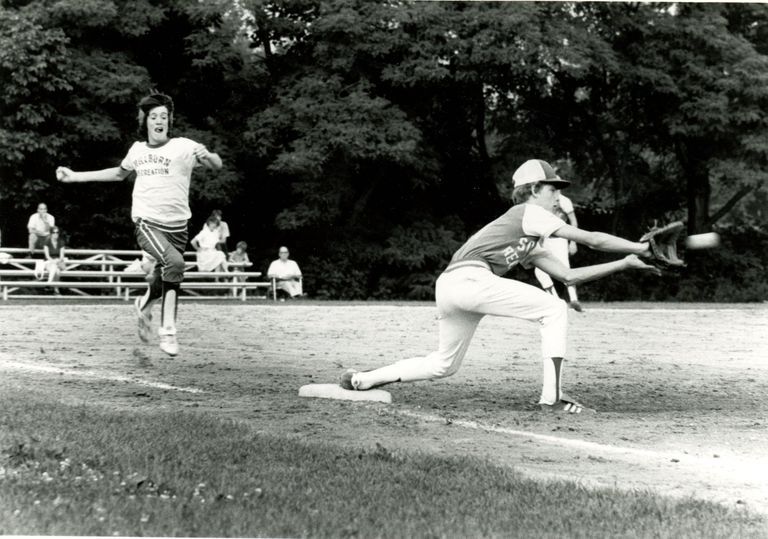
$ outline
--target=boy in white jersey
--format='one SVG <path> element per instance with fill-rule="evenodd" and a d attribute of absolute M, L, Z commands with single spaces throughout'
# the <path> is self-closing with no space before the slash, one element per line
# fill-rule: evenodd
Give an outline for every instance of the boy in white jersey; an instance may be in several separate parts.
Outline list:
<path fill-rule="evenodd" d="M 412 357 L 372 371 L 360 372 L 350 369 L 342 375 L 340 384 L 345 389 L 364 390 L 394 382 L 407 382 L 440 378 L 452 375 L 458 370 L 478 324 L 485 315 L 513 317 L 539 322 L 543 362 L 543 383 L 539 404 L 543 410 L 579 413 L 586 408 L 561 392 L 562 363 L 566 353 L 567 307 L 565 302 L 538 288 L 515 280 L 500 277 L 519 263 L 525 268 L 536 267 L 570 286 L 607 276 L 622 270 L 635 269 L 660 273 L 658 269 L 642 261 L 638 256 L 650 256 L 648 243 L 637 243 L 604 233 L 585 231 L 567 224 L 552 213 L 560 190 L 571 183 L 560 178 L 548 163 L 534 159 L 526 162 L 515 171 L 513 199 L 516 205 L 473 235 L 454 255 L 447 268 L 436 281 L 436 300 L 439 322 L 439 349 L 425 357 Z M 597 250 L 630 254 L 617 261 L 579 268 L 568 268 L 541 245 L 543 239 L 557 237 L 583 244 Z"/>
<path fill-rule="evenodd" d="M 577 243 L 556 237 L 550 237 L 542 242 L 542 246 L 550 250 L 554 256 L 563 263 L 566 267 L 570 267 L 570 263 L 569 256 L 574 255 L 577 251 Z M 572 201 L 560 192 L 557 198 L 557 206 L 554 214 L 574 227 L 578 227 L 578 222 L 576 218 Z M 534 274 L 544 290 L 556 297 L 559 297 L 555 288 L 551 277 L 546 273 L 538 268 L 534 268 Z M 569 305 L 578 312 L 583 312 L 583 309 L 578 299 L 576 287 L 571 285 L 566 287 L 566 292 L 569 299 Z"/>
<path fill-rule="evenodd" d="M 170 137 L 174 110 L 172 98 L 163 94 L 151 94 L 140 101 L 138 107 L 139 137 L 143 140 L 134 142 L 120 166 L 96 171 L 75 172 L 65 167 L 57 167 L 56 177 L 63 182 L 122 181 L 132 172 L 137 173 L 133 190 L 131 215 L 136 227 L 136 237 L 140 247 L 157 261 L 146 294 L 135 301 L 139 338 L 148 343 L 151 332 L 151 309 L 154 302 L 161 298 L 161 323 L 158 332 L 161 349 L 170 356 L 178 355 L 176 335 L 176 317 L 179 288 L 184 276 L 184 252 L 188 239 L 187 222 L 191 215 L 189 207 L 189 191 L 192 169 L 200 165 L 217 170 L 222 167 L 222 160 L 217 154 L 209 151 L 203 145 L 183 137 Z"/>

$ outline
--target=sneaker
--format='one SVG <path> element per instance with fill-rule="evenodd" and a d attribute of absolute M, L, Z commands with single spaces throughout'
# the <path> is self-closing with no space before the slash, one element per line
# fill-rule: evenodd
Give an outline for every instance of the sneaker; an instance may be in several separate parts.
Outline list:
<path fill-rule="evenodd" d="M 538 404 L 541 410 L 549 412 L 558 413 L 578 414 L 583 413 L 596 413 L 596 410 L 587 407 L 566 396 L 563 396 L 558 402 L 551 404 L 540 402 Z"/>
<path fill-rule="evenodd" d="M 175 329 L 165 329 L 161 328 L 158 333 L 159 337 L 159 345 L 161 350 L 170 356 L 176 356 L 178 353 L 178 345 L 175 332 Z"/>
<path fill-rule="evenodd" d="M 352 379 L 353 375 L 359 372 L 353 369 L 349 369 L 341 375 L 340 381 L 340 385 L 343 389 L 350 390 L 356 390 L 357 388 L 353 383 Z"/>
<path fill-rule="evenodd" d="M 138 335 L 141 341 L 145 343 L 149 342 L 152 331 L 151 324 L 152 319 L 151 312 L 146 314 L 138 307 L 142 298 L 137 298 L 134 304 L 137 320 Z"/>

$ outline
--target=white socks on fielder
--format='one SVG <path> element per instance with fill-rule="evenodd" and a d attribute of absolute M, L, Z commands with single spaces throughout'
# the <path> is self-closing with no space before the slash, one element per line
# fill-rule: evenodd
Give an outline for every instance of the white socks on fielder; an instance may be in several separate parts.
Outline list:
<path fill-rule="evenodd" d="M 548 358 L 544 357 L 542 362 L 543 368 L 543 376 L 541 397 L 539 403 L 542 404 L 554 404 L 560 401 L 561 395 L 561 375 L 563 358 Z"/>

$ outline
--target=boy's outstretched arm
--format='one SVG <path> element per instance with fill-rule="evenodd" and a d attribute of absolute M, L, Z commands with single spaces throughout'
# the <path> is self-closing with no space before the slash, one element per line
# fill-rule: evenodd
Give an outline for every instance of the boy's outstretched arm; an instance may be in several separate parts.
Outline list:
<path fill-rule="evenodd" d="M 64 183 L 86 182 L 97 181 L 105 182 L 116 181 L 120 181 L 127 177 L 130 171 L 126 170 L 119 166 L 101 170 L 76 172 L 66 167 L 61 166 L 56 169 L 56 176 L 58 180 Z"/>

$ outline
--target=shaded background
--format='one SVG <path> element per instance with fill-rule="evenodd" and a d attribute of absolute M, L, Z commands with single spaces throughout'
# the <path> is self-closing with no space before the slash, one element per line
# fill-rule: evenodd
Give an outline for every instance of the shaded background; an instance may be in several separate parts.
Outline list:
<path fill-rule="evenodd" d="M 4 246 L 26 246 L 26 221 L 40 201 L 46 202 L 73 248 L 136 248 L 129 216 L 132 179 L 119 183 L 58 184 L 53 173 L 58 164 L 84 171 L 117 166 L 136 136 L 136 102 L 152 89 L 174 96 L 176 133 L 202 142 L 225 159 L 222 172 L 195 172 L 191 195 L 193 235 L 214 208 L 221 208 L 232 232 L 231 245 L 245 239 L 256 270 L 265 271 L 280 245 L 288 245 L 305 274 L 306 289 L 313 297 L 431 299 L 436 275 L 467 236 L 508 208 L 512 171 L 526 158 L 545 158 L 575 184 L 569 189 L 581 226 L 637 239 L 654 220 L 685 219 L 692 234 L 717 229 L 724 239 L 720 249 L 686 254 L 690 264 L 680 279 L 656 279 L 627 273 L 581 287 L 584 300 L 762 301 L 768 298 L 768 223 L 765 181 L 768 168 L 768 5 L 744 4 L 323 1 L 189 0 L 0 0 L 0 228 Z M 581 266 L 607 259 L 582 247 L 571 263 Z M 709 221 L 736 196 L 748 192 L 714 226 Z M 531 280 L 531 276 L 515 270 L 514 277 Z"/>

